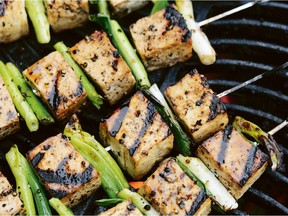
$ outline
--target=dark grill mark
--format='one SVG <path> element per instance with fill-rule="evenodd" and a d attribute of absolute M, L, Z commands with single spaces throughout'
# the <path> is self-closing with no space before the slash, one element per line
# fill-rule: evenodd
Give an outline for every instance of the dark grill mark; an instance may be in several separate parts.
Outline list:
<path fill-rule="evenodd" d="M 224 164 L 225 162 L 226 151 L 228 147 L 228 144 L 231 132 L 232 132 L 233 127 L 231 125 L 227 125 L 224 130 L 221 146 L 219 147 L 221 147 L 217 160 L 220 165 Z"/>
<path fill-rule="evenodd" d="M 58 84 L 59 76 L 61 75 L 60 71 L 57 71 L 57 73 L 54 80 L 51 82 L 53 82 L 52 89 L 49 95 L 48 96 L 48 102 L 50 106 L 53 111 L 56 111 L 61 101 L 61 96 L 60 98 L 58 90 L 57 86 L 58 88 Z"/>
<path fill-rule="evenodd" d="M 213 120 L 215 117 L 223 111 L 226 111 L 226 109 L 224 105 L 217 96 L 218 95 L 213 94 L 212 97 L 211 103 L 209 107 L 210 109 L 210 113 L 209 117 L 207 121 Z"/>
<path fill-rule="evenodd" d="M 115 137 L 119 130 L 122 124 L 123 120 L 125 117 L 127 113 L 129 108 L 128 106 L 125 106 L 121 108 L 115 121 L 113 126 L 112 127 L 110 131 L 110 135 L 113 137 Z"/>
<path fill-rule="evenodd" d="M 68 194 L 68 192 L 64 190 L 58 190 L 50 189 L 50 191 L 49 191 L 52 196 L 57 198 L 60 199 L 64 197 Z"/>
<path fill-rule="evenodd" d="M 183 31 L 182 38 L 182 42 L 186 42 L 190 39 L 192 35 L 188 28 L 187 27 L 185 20 L 181 14 L 174 8 L 170 6 L 168 6 L 165 11 L 164 18 L 169 21 L 169 23 L 167 27 L 166 26 L 166 31 L 173 29 L 174 26 L 179 26 Z M 165 34 L 165 32 L 162 33 Z"/>
<path fill-rule="evenodd" d="M 135 141 L 133 145 L 129 148 L 130 155 L 133 156 L 141 141 L 141 139 L 144 135 L 149 126 L 153 123 L 154 116 L 156 112 L 156 110 L 153 104 L 149 101 L 148 102 L 147 109 L 147 113 L 145 118 L 144 123 L 138 135 L 138 137 Z"/>
<path fill-rule="evenodd" d="M 118 67 L 118 60 L 114 60 L 112 63 L 112 67 L 116 72 L 118 70 L 117 65 Z"/>
<path fill-rule="evenodd" d="M 7 1 L 5 0 L 0 0 L 0 16 L 4 16 L 5 14 L 6 7 L 7 5 Z"/>
<path fill-rule="evenodd" d="M 239 183 L 241 187 L 245 184 L 252 174 L 253 172 L 255 156 L 257 151 L 257 147 L 253 147 L 251 146 L 248 157 L 247 158 L 247 159 L 243 173 L 242 178 Z"/>
<path fill-rule="evenodd" d="M 72 95 L 77 98 L 78 97 L 80 97 L 83 93 L 84 89 L 83 91 L 83 86 L 81 82 L 79 80 L 78 85 L 76 92 Z"/>
<path fill-rule="evenodd" d="M 186 214 L 189 215 L 194 215 L 195 213 L 204 202 L 207 198 L 208 197 L 205 192 L 205 191 L 201 189 L 197 197 L 194 201 L 188 213 Z"/>
<path fill-rule="evenodd" d="M 115 58 L 119 58 L 120 56 L 119 52 L 117 51 L 113 51 L 113 57 Z"/>

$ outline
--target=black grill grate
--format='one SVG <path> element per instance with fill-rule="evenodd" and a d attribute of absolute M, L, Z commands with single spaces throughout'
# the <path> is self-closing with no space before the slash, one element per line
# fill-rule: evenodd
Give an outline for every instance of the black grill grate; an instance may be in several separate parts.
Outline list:
<path fill-rule="evenodd" d="M 217 63 L 210 66 L 202 66 L 195 55 L 191 61 L 150 74 L 149 77 L 152 83 L 157 82 L 162 91 L 168 86 L 174 83 L 190 70 L 196 68 L 201 73 L 206 75 L 212 88 L 219 93 L 252 77 L 283 63 L 288 60 L 288 18 L 288 2 L 269 2 L 262 5 L 259 5 L 203 27 L 217 53 Z M 238 114 L 254 122 L 267 131 L 271 129 L 288 117 L 288 71 L 286 70 L 257 82 L 222 99 L 225 103 L 231 120 Z M 272 172 L 268 167 L 265 172 L 247 193 L 239 200 L 240 208 L 230 214 L 244 215 L 249 214 L 288 214 L 288 171 L 282 171 Z M 11 61 L 17 65 L 23 70 L 52 51 L 55 43 L 62 40 L 70 47 L 86 35 L 92 33 L 97 27 L 93 23 L 81 28 L 54 35 L 51 43 L 47 45 L 40 45 L 36 42 L 33 33 L 28 37 L 12 44 L 0 45 L 0 59 L 4 61 Z M 24 154 L 48 137 L 63 131 L 63 125 L 52 126 L 40 128 L 39 132 L 30 134 L 23 123 L 22 131 L 2 141 L 0 147 L 0 170 L 13 181 L 13 177 L 8 168 L 4 155 L 15 141 L 19 146 L 20 151 Z M 194 8 L 198 22 L 199 21 L 243 4 L 246 1 L 220 2 L 201 2 L 195 1 Z M 114 109 L 103 109 L 99 112 L 92 108 L 87 111 L 79 113 L 84 129 L 98 137 L 97 126 L 101 119 Z M 287 127 L 274 135 L 284 153 L 284 164 L 288 166 L 288 131 Z M 138 18 L 148 14 L 151 9 L 151 3 L 143 10 L 128 16 L 121 22 L 126 28 Z M 78 214 L 93 214 L 90 207 L 93 197 L 74 210 Z"/>

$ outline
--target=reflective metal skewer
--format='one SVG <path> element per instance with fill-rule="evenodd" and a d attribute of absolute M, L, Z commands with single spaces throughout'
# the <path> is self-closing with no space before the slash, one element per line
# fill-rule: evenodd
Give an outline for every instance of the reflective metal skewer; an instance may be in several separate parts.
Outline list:
<path fill-rule="evenodd" d="M 216 95 L 220 98 L 225 96 L 233 92 L 250 84 L 263 78 L 264 77 L 276 72 L 278 72 L 288 67 L 288 62 L 285 63 L 279 66 L 274 68 L 271 70 L 265 72 L 250 79 L 240 84 L 229 89 L 223 92 Z"/>
<path fill-rule="evenodd" d="M 277 132 L 282 129 L 288 125 L 288 120 L 287 119 L 285 120 L 277 126 L 268 132 L 268 134 L 273 135 Z"/>
<path fill-rule="evenodd" d="M 238 12 L 251 7 L 257 4 L 261 4 L 270 1 L 268 0 L 257 0 L 255 1 L 254 1 L 247 3 L 235 8 L 220 14 L 215 16 L 202 21 L 198 23 L 200 27 L 215 21 L 230 15 Z"/>

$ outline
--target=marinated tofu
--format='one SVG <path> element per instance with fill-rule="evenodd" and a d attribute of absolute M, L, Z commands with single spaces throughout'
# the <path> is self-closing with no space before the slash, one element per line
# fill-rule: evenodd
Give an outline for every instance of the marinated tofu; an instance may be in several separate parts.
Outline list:
<path fill-rule="evenodd" d="M 1 139 L 7 136 L 16 132 L 20 129 L 20 124 L 18 114 L 13 103 L 5 84 L 0 74 L 0 139 Z"/>
<path fill-rule="evenodd" d="M 219 179 L 221 182 L 236 199 L 239 199 L 251 186 L 261 175 L 266 169 L 268 162 L 268 156 L 256 147 L 254 147 L 234 128 L 228 124 L 225 129 L 218 132 L 213 136 L 203 142 L 198 148 L 196 154 Z"/>
<path fill-rule="evenodd" d="M 107 101 L 112 105 L 118 102 L 122 98 L 133 90 L 135 85 L 135 80 L 132 74 L 130 69 L 122 58 L 118 52 L 113 46 L 110 41 L 106 33 L 101 31 L 96 31 L 91 35 L 82 40 L 69 50 L 70 54 L 74 59 L 82 68 L 93 81 L 97 86 L 103 93 Z"/>
<path fill-rule="evenodd" d="M 85 160 L 62 134 L 57 135 L 49 138 L 27 153 L 27 159 L 31 164 L 47 192 L 52 196 L 59 199 L 68 207 L 72 207 L 76 205 L 81 201 L 89 196 L 99 188 L 101 184 L 99 174 L 88 161 Z"/>
<path fill-rule="evenodd" d="M 81 105 L 85 100 L 87 96 L 86 92 L 77 76 L 75 74 L 73 70 L 58 51 L 56 51 L 51 53 L 31 66 L 23 72 L 25 78 L 31 86 L 31 87 L 35 89 L 38 95 L 39 95 L 49 108 L 54 116 L 58 121 L 64 121 L 69 119 L 72 115 Z"/>
<path fill-rule="evenodd" d="M 23 211 L 23 205 L 21 200 L 20 199 L 18 194 L 17 193 L 12 187 L 5 176 L 0 172 L 0 215 L 14 215 L 18 214 L 22 209 Z"/>
<path fill-rule="evenodd" d="M 228 124 L 228 117 L 225 106 L 223 104 L 214 92 L 210 89 L 206 79 L 203 75 L 201 75 L 195 70 L 187 74 L 178 82 L 176 84 L 169 87 L 165 90 L 166 97 L 174 112 L 178 117 L 183 124 L 187 132 L 191 135 L 194 140 L 198 143 L 222 129 Z"/>
<path fill-rule="evenodd" d="M 105 211 L 99 214 L 98 216 L 141 216 L 143 215 L 139 210 L 138 208 L 134 206 L 134 205 L 130 199 L 128 199 Z"/>
<path fill-rule="evenodd" d="M 174 137 L 168 125 L 164 122 L 152 103 L 141 93 L 137 92 L 131 99 L 128 105 L 118 109 L 108 118 L 104 120 L 100 123 L 100 137 L 104 144 L 111 146 L 113 152 L 120 166 L 134 179 L 138 180 L 142 178 L 151 170 L 155 163 L 162 160 L 169 154 L 173 147 L 173 143 Z"/>
<path fill-rule="evenodd" d="M 84 25 L 87 21 L 88 23 L 89 8 L 89 4 L 88 0 L 53 0 L 45 0 L 46 13 L 47 13 L 48 20 L 53 30 L 53 31 L 58 32 L 69 29 L 72 29 Z"/>
<path fill-rule="evenodd" d="M 27 16 L 25 9 L 25 0 L 0 0 L 0 43 L 7 43 L 15 41 L 19 39 L 23 36 L 28 35 L 29 31 L 28 21 Z"/>
<path fill-rule="evenodd" d="M 160 165 L 156 170 L 144 183 L 138 191 L 138 193 L 144 197 L 153 207 L 163 215 L 208 215 L 211 210 L 211 202 L 210 198 L 206 195 L 205 191 L 200 188 L 194 181 L 189 178 L 175 161 L 174 159 L 168 158 L 160 164 Z"/>
<path fill-rule="evenodd" d="M 186 23 L 182 15 L 172 6 L 168 6 L 167 8 L 147 17 L 140 19 L 135 23 L 130 26 L 130 31 L 137 51 L 141 58 L 144 65 L 148 71 L 150 71 L 175 65 L 176 63 L 183 62 L 191 58 L 192 54 L 192 44 L 191 33 L 187 27 Z"/>
<path fill-rule="evenodd" d="M 128 14 L 129 14 L 134 11 L 138 10 L 143 7 L 149 3 L 149 1 L 143 0 L 110 0 L 109 2 L 114 14 L 117 16 L 122 17 Z"/>

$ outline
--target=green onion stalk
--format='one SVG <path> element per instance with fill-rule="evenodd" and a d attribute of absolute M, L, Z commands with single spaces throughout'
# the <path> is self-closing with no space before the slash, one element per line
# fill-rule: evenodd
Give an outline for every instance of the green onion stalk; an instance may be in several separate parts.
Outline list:
<path fill-rule="evenodd" d="M 31 132 L 37 131 L 39 127 L 39 123 L 37 118 L 33 111 L 19 90 L 16 84 L 10 74 L 9 70 L 6 66 L 1 60 L 0 63 L 0 74 L 2 77 L 9 93 L 16 108 L 25 121 L 28 128 Z"/>
<path fill-rule="evenodd" d="M 67 208 L 62 201 L 57 198 L 54 198 L 54 197 L 49 200 L 49 203 L 54 210 L 56 210 L 57 213 L 61 216 L 72 216 L 75 214 L 70 210 L 72 209 Z"/>
<path fill-rule="evenodd" d="M 277 143 L 274 139 L 272 135 L 263 131 L 260 127 L 253 123 L 244 119 L 244 118 L 237 116 L 236 116 L 233 123 L 233 127 L 237 129 L 242 135 L 246 134 L 255 139 L 255 141 L 263 145 L 269 154 L 272 165 L 271 168 L 273 171 L 281 167 L 281 166 L 283 159 L 283 154 L 280 149 Z"/>
<path fill-rule="evenodd" d="M 40 100 L 33 92 L 30 87 L 25 80 L 23 76 L 16 66 L 9 62 L 5 64 L 7 65 L 6 66 L 9 71 L 10 76 L 12 77 L 13 81 L 17 86 L 22 95 L 26 100 L 35 114 L 40 123 L 44 125 L 46 125 L 54 123 L 54 120 L 52 116 L 47 110 L 46 108 Z"/>
<path fill-rule="evenodd" d="M 112 35 L 112 41 L 115 46 L 118 50 L 121 55 L 131 69 L 139 87 L 146 96 L 152 96 L 148 99 L 154 98 L 154 102 L 157 101 L 156 108 L 165 121 L 169 124 L 173 133 L 175 137 L 177 149 L 180 153 L 186 156 L 192 155 L 192 147 L 195 145 L 183 130 L 176 119 L 176 118 L 165 100 L 163 95 L 157 86 L 152 88 L 145 68 L 135 51 L 120 25 L 115 20 L 111 20 L 109 16 L 109 12 L 106 5 L 108 3 L 104 0 L 99 0 L 98 3 L 99 15 L 90 15 L 90 20 L 99 23 L 104 28 L 107 33 Z M 152 85 L 155 86 L 156 84 Z"/>

